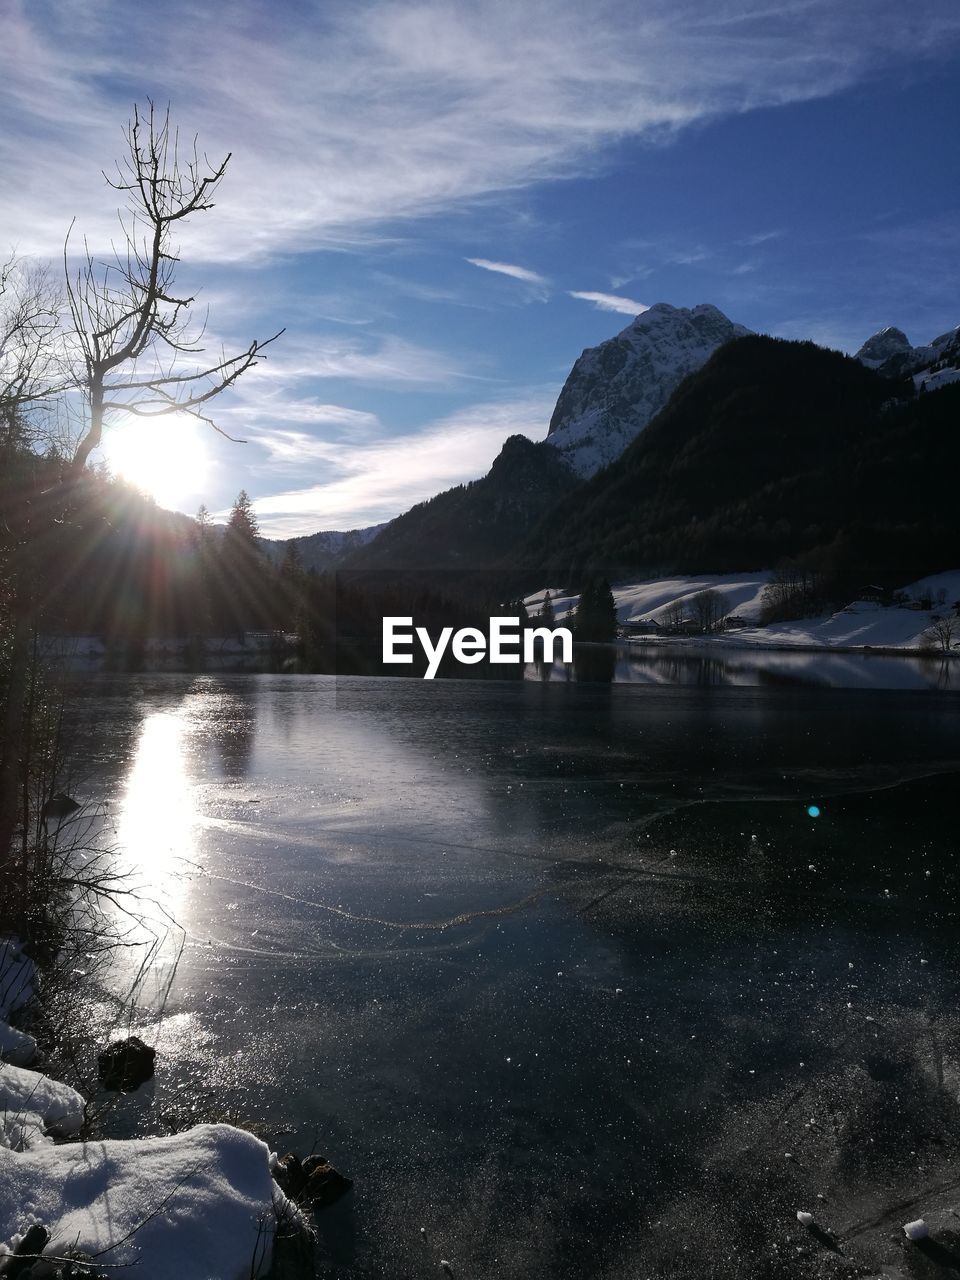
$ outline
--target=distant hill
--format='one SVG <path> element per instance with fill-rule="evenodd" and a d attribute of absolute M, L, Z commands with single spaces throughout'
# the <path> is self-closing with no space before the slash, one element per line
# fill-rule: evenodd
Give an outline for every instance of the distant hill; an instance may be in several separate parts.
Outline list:
<path fill-rule="evenodd" d="M 295 542 L 302 567 L 322 572 L 338 567 L 346 558 L 375 538 L 386 525 L 381 524 L 360 529 L 347 531 L 320 531 L 313 534 L 290 539 L 261 539 L 261 544 L 266 554 L 275 565 L 281 563 L 290 544 Z"/>
<path fill-rule="evenodd" d="M 636 572 L 751 570 L 771 566 L 783 557 L 810 556 L 828 568 L 847 567 L 871 575 L 908 579 L 955 563 L 955 479 L 960 461 L 960 385 L 917 396 L 911 380 L 891 381 L 852 358 L 805 343 L 746 336 L 719 349 L 703 368 L 686 379 L 667 404 L 623 454 L 549 514 L 512 555 L 512 564 L 535 573 L 538 581 L 569 582 L 594 569 L 615 576 Z"/>
<path fill-rule="evenodd" d="M 526 537 L 543 516 L 577 488 L 577 479 L 548 443 L 534 443 L 520 435 L 509 437 L 487 475 L 469 484 L 457 486 L 419 504 L 384 527 L 375 538 L 342 561 L 345 568 L 371 570 L 482 570 L 498 564 Z"/>

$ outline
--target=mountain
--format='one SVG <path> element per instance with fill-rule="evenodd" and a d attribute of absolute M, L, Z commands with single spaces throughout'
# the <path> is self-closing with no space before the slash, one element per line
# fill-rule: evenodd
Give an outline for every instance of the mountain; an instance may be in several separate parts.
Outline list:
<path fill-rule="evenodd" d="M 512 558 L 530 581 L 575 585 L 585 573 L 602 571 L 612 578 L 640 570 L 652 577 L 671 571 L 734 571 L 769 567 L 785 557 L 801 557 L 824 571 L 849 573 L 871 584 L 898 575 L 907 581 L 955 562 L 955 479 L 960 463 L 960 385 L 919 396 L 908 378 L 894 383 L 852 358 L 816 346 L 762 337 L 744 337 L 721 348 L 676 391 L 669 402 L 615 463 L 592 478 L 561 509 L 551 513 Z"/>
<path fill-rule="evenodd" d="M 554 506 L 577 487 L 576 478 L 551 446 L 544 442 L 534 443 L 522 435 L 510 436 L 486 476 L 476 481 L 450 489 L 416 506 L 385 526 L 374 539 L 345 559 L 344 568 L 404 570 L 481 570 L 497 563 L 511 551 Z"/>
<path fill-rule="evenodd" d="M 687 309 L 660 302 L 638 316 L 619 335 L 581 353 L 564 385 L 549 426 L 547 439 L 578 476 L 587 478 L 618 457 L 665 404 L 684 378 L 701 367 L 719 346 L 751 332 L 708 303 Z"/>
<path fill-rule="evenodd" d="M 616 458 L 661 407 L 687 374 L 700 367 L 720 345 L 750 332 L 707 303 L 688 310 L 660 302 L 636 318 L 620 335 L 580 355 L 565 384 L 552 417 L 547 441 L 536 444 L 521 436 L 509 437 L 486 477 L 437 495 L 377 529 L 360 531 L 364 540 L 356 546 L 330 546 L 323 540 L 351 535 L 321 534 L 298 540 L 305 565 L 311 565 L 309 544 L 315 540 L 324 567 L 386 570 L 485 569 L 506 558 L 554 505 L 574 491 L 581 479 Z"/>
<path fill-rule="evenodd" d="M 314 534 L 291 539 L 261 539 L 261 543 L 270 560 L 277 564 L 281 563 L 290 543 L 295 543 L 303 568 L 323 572 L 337 567 L 348 557 L 376 537 L 387 526 L 381 524 L 355 530 L 345 531 L 320 531 Z"/>
<path fill-rule="evenodd" d="M 895 358 L 908 356 L 915 351 L 903 331 L 895 327 L 886 327 L 870 337 L 856 354 L 856 358 L 869 368 L 878 370 Z"/>
<path fill-rule="evenodd" d="M 934 339 L 928 346 L 913 347 L 905 335 L 899 328 L 887 327 L 870 337 L 855 355 L 862 363 L 887 377 L 911 376 L 919 390 L 931 390 L 960 379 L 960 327 L 951 330 Z"/>

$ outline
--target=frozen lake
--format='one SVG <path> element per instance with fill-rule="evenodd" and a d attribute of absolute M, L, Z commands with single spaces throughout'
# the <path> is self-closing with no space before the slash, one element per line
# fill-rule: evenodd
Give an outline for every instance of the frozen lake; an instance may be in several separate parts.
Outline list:
<path fill-rule="evenodd" d="M 144 1010 L 172 973 L 158 966 L 131 1024 L 159 1045 L 157 1081 L 115 1123 L 156 1131 L 216 1115 L 246 1122 L 280 1150 L 318 1150 L 355 1179 L 355 1193 L 322 1218 L 332 1276 L 440 1274 L 441 1257 L 465 1277 L 705 1276 L 803 1275 L 794 1214 L 823 1195 L 838 1221 L 923 1178 L 935 1179 L 960 1136 L 956 815 L 960 698 L 954 693 L 701 682 L 628 685 L 387 680 L 297 676 L 144 675 L 88 680 L 77 729 L 84 799 L 108 803 L 120 860 L 183 926 L 185 943 L 160 1023 Z M 111 1021 L 108 1002 L 91 998 L 88 1015 L 95 1033 Z"/>

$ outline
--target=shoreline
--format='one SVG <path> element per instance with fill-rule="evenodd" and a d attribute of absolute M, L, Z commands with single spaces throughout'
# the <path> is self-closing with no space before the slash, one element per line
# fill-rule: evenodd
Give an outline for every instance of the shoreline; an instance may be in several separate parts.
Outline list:
<path fill-rule="evenodd" d="M 748 652 L 778 652 L 824 654 L 841 654 L 870 657 L 895 657 L 913 660 L 946 661 L 960 661 L 960 652 L 943 652 L 936 650 L 892 646 L 807 644 L 800 642 L 756 640 L 735 635 L 694 636 L 678 636 L 622 638 L 615 642 L 628 648 L 676 648 L 719 647 Z"/>

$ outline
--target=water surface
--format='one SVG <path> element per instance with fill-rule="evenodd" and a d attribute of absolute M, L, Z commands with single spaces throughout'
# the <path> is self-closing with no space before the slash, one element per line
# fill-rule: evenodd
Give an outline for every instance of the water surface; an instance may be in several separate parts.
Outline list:
<path fill-rule="evenodd" d="M 330 1276 L 433 1275 L 444 1257 L 464 1276 L 794 1275 L 794 1211 L 819 1193 L 847 1206 L 938 1175 L 948 1143 L 960 1137 L 955 839 L 960 700 L 952 693 L 701 683 L 644 685 L 151 675 L 88 681 L 77 728 L 86 798 L 108 803 L 121 863 L 183 926 L 184 945 L 174 974 L 172 946 L 143 989 L 131 1022 L 159 1042 L 158 1080 L 114 1122 L 153 1131 L 220 1114 L 251 1124 L 279 1149 L 319 1150 L 357 1180 L 355 1193 L 322 1219 Z M 91 999 L 89 1018 L 109 1018 L 109 1002 Z"/>

